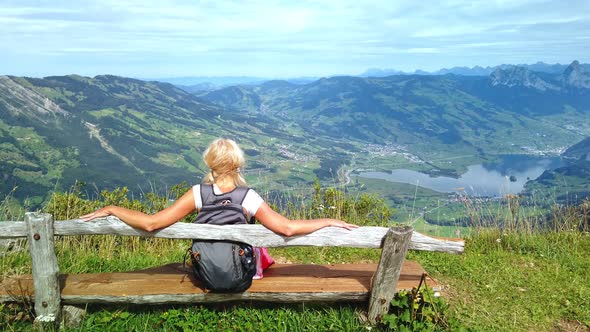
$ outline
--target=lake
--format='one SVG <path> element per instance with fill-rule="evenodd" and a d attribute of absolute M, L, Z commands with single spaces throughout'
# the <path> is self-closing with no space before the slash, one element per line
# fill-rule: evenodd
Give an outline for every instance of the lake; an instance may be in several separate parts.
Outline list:
<path fill-rule="evenodd" d="M 560 157 L 541 157 L 522 155 L 508 155 L 502 156 L 498 162 L 478 164 L 469 166 L 467 172 L 457 178 L 445 176 L 435 176 L 406 169 L 396 169 L 389 172 L 363 172 L 358 175 L 362 177 L 416 185 L 440 192 L 463 192 L 473 196 L 501 196 L 507 194 L 516 194 L 522 191 L 526 182 L 538 178 L 545 170 L 554 169 L 566 164 Z"/>

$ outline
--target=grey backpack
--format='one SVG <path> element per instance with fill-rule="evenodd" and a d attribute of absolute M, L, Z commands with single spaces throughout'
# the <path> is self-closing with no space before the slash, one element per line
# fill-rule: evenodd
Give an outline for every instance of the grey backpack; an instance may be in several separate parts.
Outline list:
<path fill-rule="evenodd" d="M 189 250 L 193 267 L 193 271 L 197 277 L 207 289 L 217 292 L 243 292 L 251 286 L 252 278 L 256 272 L 256 260 L 252 246 L 244 243 L 228 241 L 213 241 L 193 240 L 192 246 Z M 218 195 L 214 193 L 212 185 L 201 185 L 201 195 L 203 206 L 193 223 L 221 225 L 247 224 L 249 221 L 241 204 L 250 188 L 239 187 L 230 192 Z"/>

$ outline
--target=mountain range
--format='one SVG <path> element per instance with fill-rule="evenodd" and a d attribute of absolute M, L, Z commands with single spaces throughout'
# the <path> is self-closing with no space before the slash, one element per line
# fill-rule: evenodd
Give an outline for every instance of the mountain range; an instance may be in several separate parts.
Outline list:
<path fill-rule="evenodd" d="M 324 78 L 305 85 L 297 85 L 282 81 L 270 81 L 259 85 L 234 86 L 200 94 L 200 98 L 229 109 L 240 110 L 249 114 L 263 114 L 288 122 L 294 122 L 308 133 L 340 139 L 351 138 L 366 142 L 377 143 L 389 142 L 427 147 L 433 145 L 457 145 L 474 150 L 482 149 L 489 153 L 515 152 L 512 144 L 520 142 L 517 132 L 529 132 L 532 128 L 541 135 L 538 141 L 551 141 L 555 144 L 566 143 L 560 138 L 578 136 L 580 122 L 561 123 L 559 128 L 550 119 L 553 115 L 565 113 L 570 110 L 579 112 L 582 117 L 588 116 L 590 87 L 588 83 L 589 75 L 576 60 L 561 74 L 536 73 L 521 67 L 497 69 L 488 77 L 402 75 L 378 78 L 340 77 Z"/>
<path fill-rule="evenodd" d="M 542 62 L 538 62 L 534 64 L 520 64 L 518 65 L 504 64 L 496 66 L 485 66 L 487 67 L 478 66 L 468 67 L 464 66 L 460 66 L 449 68 L 444 68 L 430 72 L 422 70 L 417 70 L 413 72 L 408 72 L 392 69 L 371 68 L 359 75 L 362 77 L 381 77 L 395 75 L 447 75 L 449 74 L 463 76 L 487 76 L 499 69 L 508 69 L 514 67 L 518 67 L 527 69 L 531 71 L 552 74 L 560 74 L 569 66 L 566 64 L 549 64 Z M 590 71 L 590 64 L 583 64 L 580 66 L 584 67 L 585 71 Z"/>
<path fill-rule="evenodd" d="M 200 101 L 192 95 L 170 84 L 152 83 L 126 78 L 111 76 L 98 76 L 91 78 L 72 75 L 57 77 L 47 77 L 42 79 L 0 76 L 0 142 L 2 157 L 0 173 L 3 180 L 0 186 L 1 191 L 6 193 L 16 187 L 15 195 L 20 198 L 34 198 L 39 202 L 52 188 L 65 189 L 77 181 L 86 181 L 97 184 L 98 188 L 110 188 L 127 185 L 149 191 L 150 183 L 177 183 L 190 177 L 197 169 L 199 158 L 192 145 L 204 131 L 211 132 L 227 127 L 224 121 L 241 122 L 240 114 L 229 114 L 218 107 Z M 219 119 L 222 113 L 228 120 Z M 207 118 L 206 124 L 200 119 Z"/>
<path fill-rule="evenodd" d="M 328 182 L 345 181 L 350 169 L 387 168 L 400 164 L 431 172 L 459 173 L 473 160 L 485 159 L 495 155 L 515 153 L 556 154 L 590 135 L 590 96 L 589 75 L 584 66 L 575 61 L 559 73 L 536 72 L 523 67 L 496 68 L 489 76 L 425 75 L 402 75 L 372 78 L 344 76 L 319 79 L 306 84 L 283 81 L 269 81 L 255 85 L 239 85 L 193 94 L 168 83 L 102 75 L 92 78 L 74 75 L 39 78 L 0 76 L 0 193 L 12 192 L 19 200 L 29 199 L 31 205 L 40 204 L 52 190 L 65 190 L 78 181 L 86 182 L 94 192 L 126 185 L 137 195 L 184 181 L 196 183 L 206 171 L 199 154 L 214 137 L 232 137 L 241 144 L 249 159 L 248 174 L 253 186 L 271 191 L 291 190 L 301 184 L 309 184 L 315 177 Z"/>
<path fill-rule="evenodd" d="M 367 70 L 359 75 L 347 75 L 345 76 L 366 77 L 382 77 L 398 75 L 449 75 L 449 74 L 461 76 L 488 76 L 498 69 L 508 69 L 514 67 L 521 67 L 536 72 L 554 74 L 561 74 L 569 65 L 557 64 L 547 64 L 543 62 L 538 62 L 534 64 L 525 64 L 517 65 L 505 64 L 494 66 L 480 67 L 482 66 L 444 68 L 439 70 L 433 71 L 416 70 L 412 72 L 405 72 L 400 70 L 392 69 L 371 68 Z M 142 80 L 164 82 L 173 84 L 191 93 L 205 91 L 211 91 L 230 86 L 241 85 L 255 85 L 277 79 L 260 77 L 242 76 L 188 76 L 184 77 L 152 78 Z M 294 77 L 282 80 L 296 84 L 308 84 L 321 78 L 320 77 Z M 581 64 L 585 71 L 590 72 L 590 64 Z"/>

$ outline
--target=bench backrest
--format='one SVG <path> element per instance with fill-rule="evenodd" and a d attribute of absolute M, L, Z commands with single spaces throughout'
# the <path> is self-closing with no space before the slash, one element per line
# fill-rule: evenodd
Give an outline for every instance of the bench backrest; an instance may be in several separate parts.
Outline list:
<path fill-rule="evenodd" d="M 275 233 L 260 225 L 233 225 L 229 226 L 204 225 L 185 223 L 177 223 L 163 229 L 152 232 L 148 232 L 136 229 L 129 226 L 115 217 L 106 217 L 87 222 L 77 220 L 53 221 L 54 235 L 64 236 L 85 235 L 110 235 L 133 236 L 178 239 L 227 240 L 238 241 L 261 247 L 316 246 L 326 246 L 366 248 L 383 248 L 383 241 L 389 229 L 385 227 L 364 226 L 351 231 L 335 227 L 327 227 L 309 234 L 290 237 L 285 237 Z M 438 251 L 452 253 L 462 253 L 464 249 L 464 242 L 460 240 L 433 238 L 413 231 L 409 248 L 413 250 Z M 25 222 L 0 221 L 0 238 L 15 238 L 28 236 Z M 33 214 L 45 218 L 52 218 L 46 214 Z"/>

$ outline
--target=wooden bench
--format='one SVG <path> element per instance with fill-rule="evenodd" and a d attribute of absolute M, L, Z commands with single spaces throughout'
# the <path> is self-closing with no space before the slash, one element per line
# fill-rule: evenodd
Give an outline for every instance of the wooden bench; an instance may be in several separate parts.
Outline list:
<path fill-rule="evenodd" d="M 332 301 L 369 301 L 368 318 L 373 324 L 388 310 L 390 301 L 399 289 L 410 289 L 417 286 L 425 272 L 417 262 L 404 262 L 407 249 L 462 253 L 464 246 L 464 241 L 433 238 L 415 232 L 408 226 L 387 228 L 381 227 L 363 227 L 350 231 L 339 228 L 330 227 L 302 236 L 284 237 L 272 232 L 261 225 L 242 225 L 222 226 L 179 223 L 151 233 L 132 228 L 115 217 L 109 217 L 87 222 L 77 220 L 53 221 L 51 214 L 27 213 L 24 222 L 0 222 L 0 238 L 27 237 L 32 261 L 32 274 L 5 279 L 0 286 L 0 302 L 13 301 L 24 296 L 34 303 L 37 320 L 59 322 L 61 304 L 114 303 L 159 304 L 168 303 L 195 303 L 252 300 L 277 302 Z M 238 241 L 261 247 L 314 246 L 333 246 L 367 248 L 381 248 L 382 252 L 379 264 L 335 264 L 329 265 L 275 264 L 265 271 L 263 279 L 254 281 L 252 287 L 245 292 L 229 294 L 207 292 L 181 264 L 172 264 L 140 271 L 112 273 L 74 274 L 60 274 L 55 254 L 54 241 L 56 235 L 62 236 L 85 235 L 120 235 L 180 239 L 227 240 Z"/>

